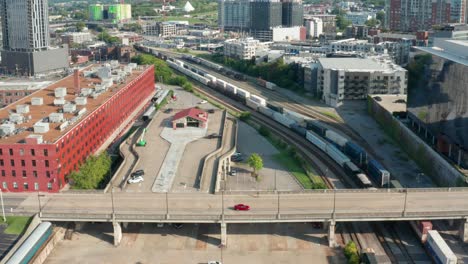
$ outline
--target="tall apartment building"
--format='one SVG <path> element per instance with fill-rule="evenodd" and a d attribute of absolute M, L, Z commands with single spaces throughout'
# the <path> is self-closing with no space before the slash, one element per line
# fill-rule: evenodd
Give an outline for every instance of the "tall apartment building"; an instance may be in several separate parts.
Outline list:
<path fill-rule="evenodd" d="M 336 107 L 341 106 L 344 100 L 366 99 L 368 94 L 406 94 L 407 90 L 407 71 L 401 67 L 386 60 L 381 60 L 378 58 L 319 58 L 316 64 L 311 68 L 316 68 L 317 80 L 316 91 L 311 92 L 317 95 L 327 104 Z"/>
<path fill-rule="evenodd" d="M 272 28 L 281 27 L 292 28 L 296 26 L 302 26 L 303 8 L 301 0 L 219 0 L 218 5 L 218 24 L 221 29 L 233 31 L 240 31 L 249 33 L 253 36 L 268 40 L 271 40 Z"/>
<path fill-rule="evenodd" d="M 396 31 L 401 31 L 406 32 L 410 31 L 412 32 L 431 29 L 433 25 L 442 25 L 450 22 L 451 18 L 451 0 L 390 0 L 386 2 L 386 28 Z M 467 0 L 459 0 L 463 2 Z"/>
<path fill-rule="evenodd" d="M 321 20 L 322 22 L 323 33 L 327 38 L 334 39 L 336 35 L 336 15 L 305 15 L 304 18 L 304 24 L 308 23 L 306 22 L 317 18 Z"/>
<path fill-rule="evenodd" d="M 0 0 L 0 13 L 2 24 L 3 43 L 2 60 L 2 65 L 8 72 L 13 73 L 31 76 L 56 70 L 62 70 L 68 67 L 67 57 L 68 53 L 66 49 L 62 48 L 51 48 L 49 40 L 48 5 L 46 0 Z"/>
<path fill-rule="evenodd" d="M 148 24 L 143 26 L 143 33 L 146 35 L 163 37 L 167 37 L 172 36 L 177 34 L 177 25 L 173 23 L 161 22 L 154 22 L 156 23 Z"/>
<path fill-rule="evenodd" d="M 321 19 L 319 18 L 312 18 L 308 20 L 305 20 L 304 23 L 307 31 L 307 35 L 311 38 L 318 38 L 323 32 L 323 23 Z"/>
<path fill-rule="evenodd" d="M 154 66 L 140 67 L 133 65 L 122 66 L 116 63 L 109 65 L 97 65 L 71 75 L 14 103 L 0 110 L 0 118 L 7 120 L 0 125 L 0 187 L 2 191 L 15 192 L 58 192 L 68 182 L 67 175 L 73 171 L 78 170 L 80 165 L 91 155 L 101 152 L 126 130 L 127 126 L 146 108 L 154 94 Z"/>
<path fill-rule="evenodd" d="M 89 14 L 89 19 L 92 21 L 100 21 L 104 20 L 111 21 L 114 23 L 131 19 L 132 18 L 131 11 L 131 4 L 115 4 L 107 5 L 97 4 L 93 4 L 89 6 L 88 12 Z"/>
<path fill-rule="evenodd" d="M 450 21 L 451 23 L 455 23 L 466 24 L 468 20 L 466 19 L 468 6 L 467 5 L 467 0 L 451 0 L 450 11 Z"/>
<path fill-rule="evenodd" d="M 302 26 L 303 24 L 303 8 L 302 1 L 300 0 L 282 0 L 282 25 L 286 27 Z"/>

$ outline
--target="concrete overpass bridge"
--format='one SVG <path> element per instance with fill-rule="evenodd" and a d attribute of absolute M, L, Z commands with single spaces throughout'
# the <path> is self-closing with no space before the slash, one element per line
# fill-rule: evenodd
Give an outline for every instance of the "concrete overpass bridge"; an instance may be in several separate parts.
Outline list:
<path fill-rule="evenodd" d="M 434 189 L 327 190 L 322 190 L 297 193 L 284 192 L 268 193 L 257 192 L 227 193 L 215 195 L 196 193 L 72 193 L 31 195 L 15 208 L 13 213 L 22 214 L 39 213 L 40 218 L 45 221 L 102 222 L 111 222 L 114 227 L 115 245 L 119 244 L 121 236 L 121 223 L 125 226 L 130 222 L 153 223 L 219 223 L 221 227 L 221 240 L 224 245 L 227 241 L 227 224 L 234 223 L 327 222 L 330 245 L 334 245 L 334 227 L 337 222 L 354 221 L 396 221 L 450 219 L 461 219 L 460 236 L 464 242 L 468 242 L 468 188 L 438 188 Z M 234 211 L 233 206 L 239 203 L 250 204 L 251 211 Z M 5 194 L 7 199 L 15 194 Z"/>

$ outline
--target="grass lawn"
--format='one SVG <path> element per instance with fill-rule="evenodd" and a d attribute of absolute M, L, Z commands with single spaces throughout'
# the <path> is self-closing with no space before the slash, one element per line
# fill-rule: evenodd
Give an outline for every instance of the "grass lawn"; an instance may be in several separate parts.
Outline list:
<path fill-rule="evenodd" d="M 284 151 L 279 151 L 281 152 L 273 156 L 274 160 L 278 162 L 288 169 L 288 171 L 292 173 L 295 178 L 299 181 L 304 188 L 305 189 L 313 189 L 314 185 L 312 181 L 306 173 L 300 164 L 287 153 Z"/>
<path fill-rule="evenodd" d="M 19 235 L 25 230 L 29 223 L 31 218 L 30 217 L 20 216 L 7 216 L 7 223 L 8 227 L 4 230 L 6 234 Z"/>

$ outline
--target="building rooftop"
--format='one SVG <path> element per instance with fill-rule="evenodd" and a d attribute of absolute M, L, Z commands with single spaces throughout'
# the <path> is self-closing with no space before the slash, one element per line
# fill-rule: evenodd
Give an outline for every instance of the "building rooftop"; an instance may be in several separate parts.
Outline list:
<path fill-rule="evenodd" d="M 393 68 L 400 68 L 397 65 L 379 62 L 374 58 L 319 58 L 318 60 L 324 69 L 339 69 L 351 71 L 383 71 L 390 70 Z"/>
<path fill-rule="evenodd" d="M 178 120 L 182 118 L 189 117 L 200 121 L 205 122 L 208 120 L 208 114 L 205 112 L 199 109 L 195 108 L 189 108 L 184 110 L 183 110 L 175 114 L 173 118 L 173 121 Z"/>
<path fill-rule="evenodd" d="M 391 113 L 396 112 L 405 112 L 407 109 L 407 95 L 371 95 L 372 98 L 380 105 L 385 109 Z"/>
<path fill-rule="evenodd" d="M 11 81 L 13 82 L 7 81 L 9 82 L 0 82 L 0 90 L 35 90 L 44 88 L 52 83 L 51 81 L 32 82 L 22 81 Z"/>
<path fill-rule="evenodd" d="M 463 65 L 468 66 L 468 40 L 439 39 L 435 37 L 434 47 L 414 47 L 417 49 L 437 56 L 459 63 Z"/>
<path fill-rule="evenodd" d="M 70 75 L 42 89 L 32 93 L 32 94 L 4 108 L 0 109 L 0 121 L 5 128 L 14 124 L 14 133 L 6 136 L 4 134 L 0 140 L 0 144 L 9 144 L 24 143 L 25 139 L 34 135 L 41 135 L 43 143 L 51 143 L 55 142 L 93 112 L 100 106 L 115 94 L 123 87 L 143 73 L 147 67 L 141 67 L 133 64 L 129 65 L 119 65 L 114 64 L 109 75 L 102 79 L 96 76 L 102 75 L 98 69 L 105 69 L 104 65 L 92 65 L 81 71 L 78 78 L 81 90 L 80 95 L 75 95 L 74 74 Z M 40 126 L 48 123 L 49 129 L 41 130 Z M 24 122 L 15 122 L 14 119 L 19 117 Z M 62 94 L 56 97 L 57 90 L 61 90 Z M 52 116 L 59 119 L 52 123 Z M 34 131 L 37 125 L 38 129 Z"/>

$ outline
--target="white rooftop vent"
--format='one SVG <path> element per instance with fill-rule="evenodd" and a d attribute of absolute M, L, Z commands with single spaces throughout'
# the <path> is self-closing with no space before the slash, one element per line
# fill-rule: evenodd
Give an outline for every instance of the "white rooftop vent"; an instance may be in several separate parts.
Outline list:
<path fill-rule="evenodd" d="M 64 113 L 74 113 L 72 112 L 76 111 L 76 105 L 71 103 L 68 103 L 64 105 L 63 108 Z"/>
<path fill-rule="evenodd" d="M 0 125 L 0 134 L 1 136 L 5 136 L 13 134 L 13 133 L 15 130 L 15 125 L 13 124 L 4 124 Z"/>
<path fill-rule="evenodd" d="M 81 91 L 81 95 L 85 97 L 89 96 L 93 91 L 93 89 L 91 88 L 82 88 Z"/>
<path fill-rule="evenodd" d="M 32 134 L 26 137 L 27 144 L 28 142 L 29 144 L 32 140 L 35 144 L 42 144 L 43 142 L 43 136 L 41 135 Z"/>
<path fill-rule="evenodd" d="M 55 123 L 59 123 L 63 121 L 64 119 L 63 113 L 51 113 L 49 116 L 49 122 Z"/>
<path fill-rule="evenodd" d="M 137 64 L 135 63 L 130 63 L 127 65 L 133 69 L 136 69 L 137 68 Z"/>
<path fill-rule="evenodd" d="M 75 100 L 76 105 L 86 105 L 87 103 L 87 97 L 76 97 Z"/>
<path fill-rule="evenodd" d="M 16 108 L 16 112 L 20 114 L 30 113 L 29 112 L 29 105 L 25 105 L 23 104 L 21 105 L 17 105 Z"/>
<path fill-rule="evenodd" d="M 24 116 L 22 114 L 16 113 L 11 113 L 9 116 L 9 120 L 14 123 L 17 124 L 22 124 L 24 121 Z"/>
<path fill-rule="evenodd" d="M 33 127 L 34 129 L 34 133 L 47 133 L 49 130 L 49 123 L 47 123 L 39 121 L 40 122 L 35 123 Z"/>
<path fill-rule="evenodd" d="M 43 98 L 41 97 L 33 97 L 31 100 L 31 105 L 36 106 L 43 105 Z"/>
<path fill-rule="evenodd" d="M 58 87 L 60 88 L 56 88 L 55 91 L 55 97 L 57 98 L 61 98 L 65 97 L 67 93 L 67 89 L 64 87 Z"/>
<path fill-rule="evenodd" d="M 70 122 L 66 121 L 59 126 L 60 131 L 63 131 L 68 127 L 69 123 Z"/>
<path fill-rule="evenodd" d="M 56 98 L 58 99 L 54 99 L 54 105 L 56 106 L 60 106 L 65 104 L 66 102 L 67 101 L 63 98 Z"/>
<path fill-rule="evenodd" d="M 80 110 L 77 114 L 78 117 L 80 117 L 86 113 L 87 112 L 86 108 L 84 108 Z"/>

